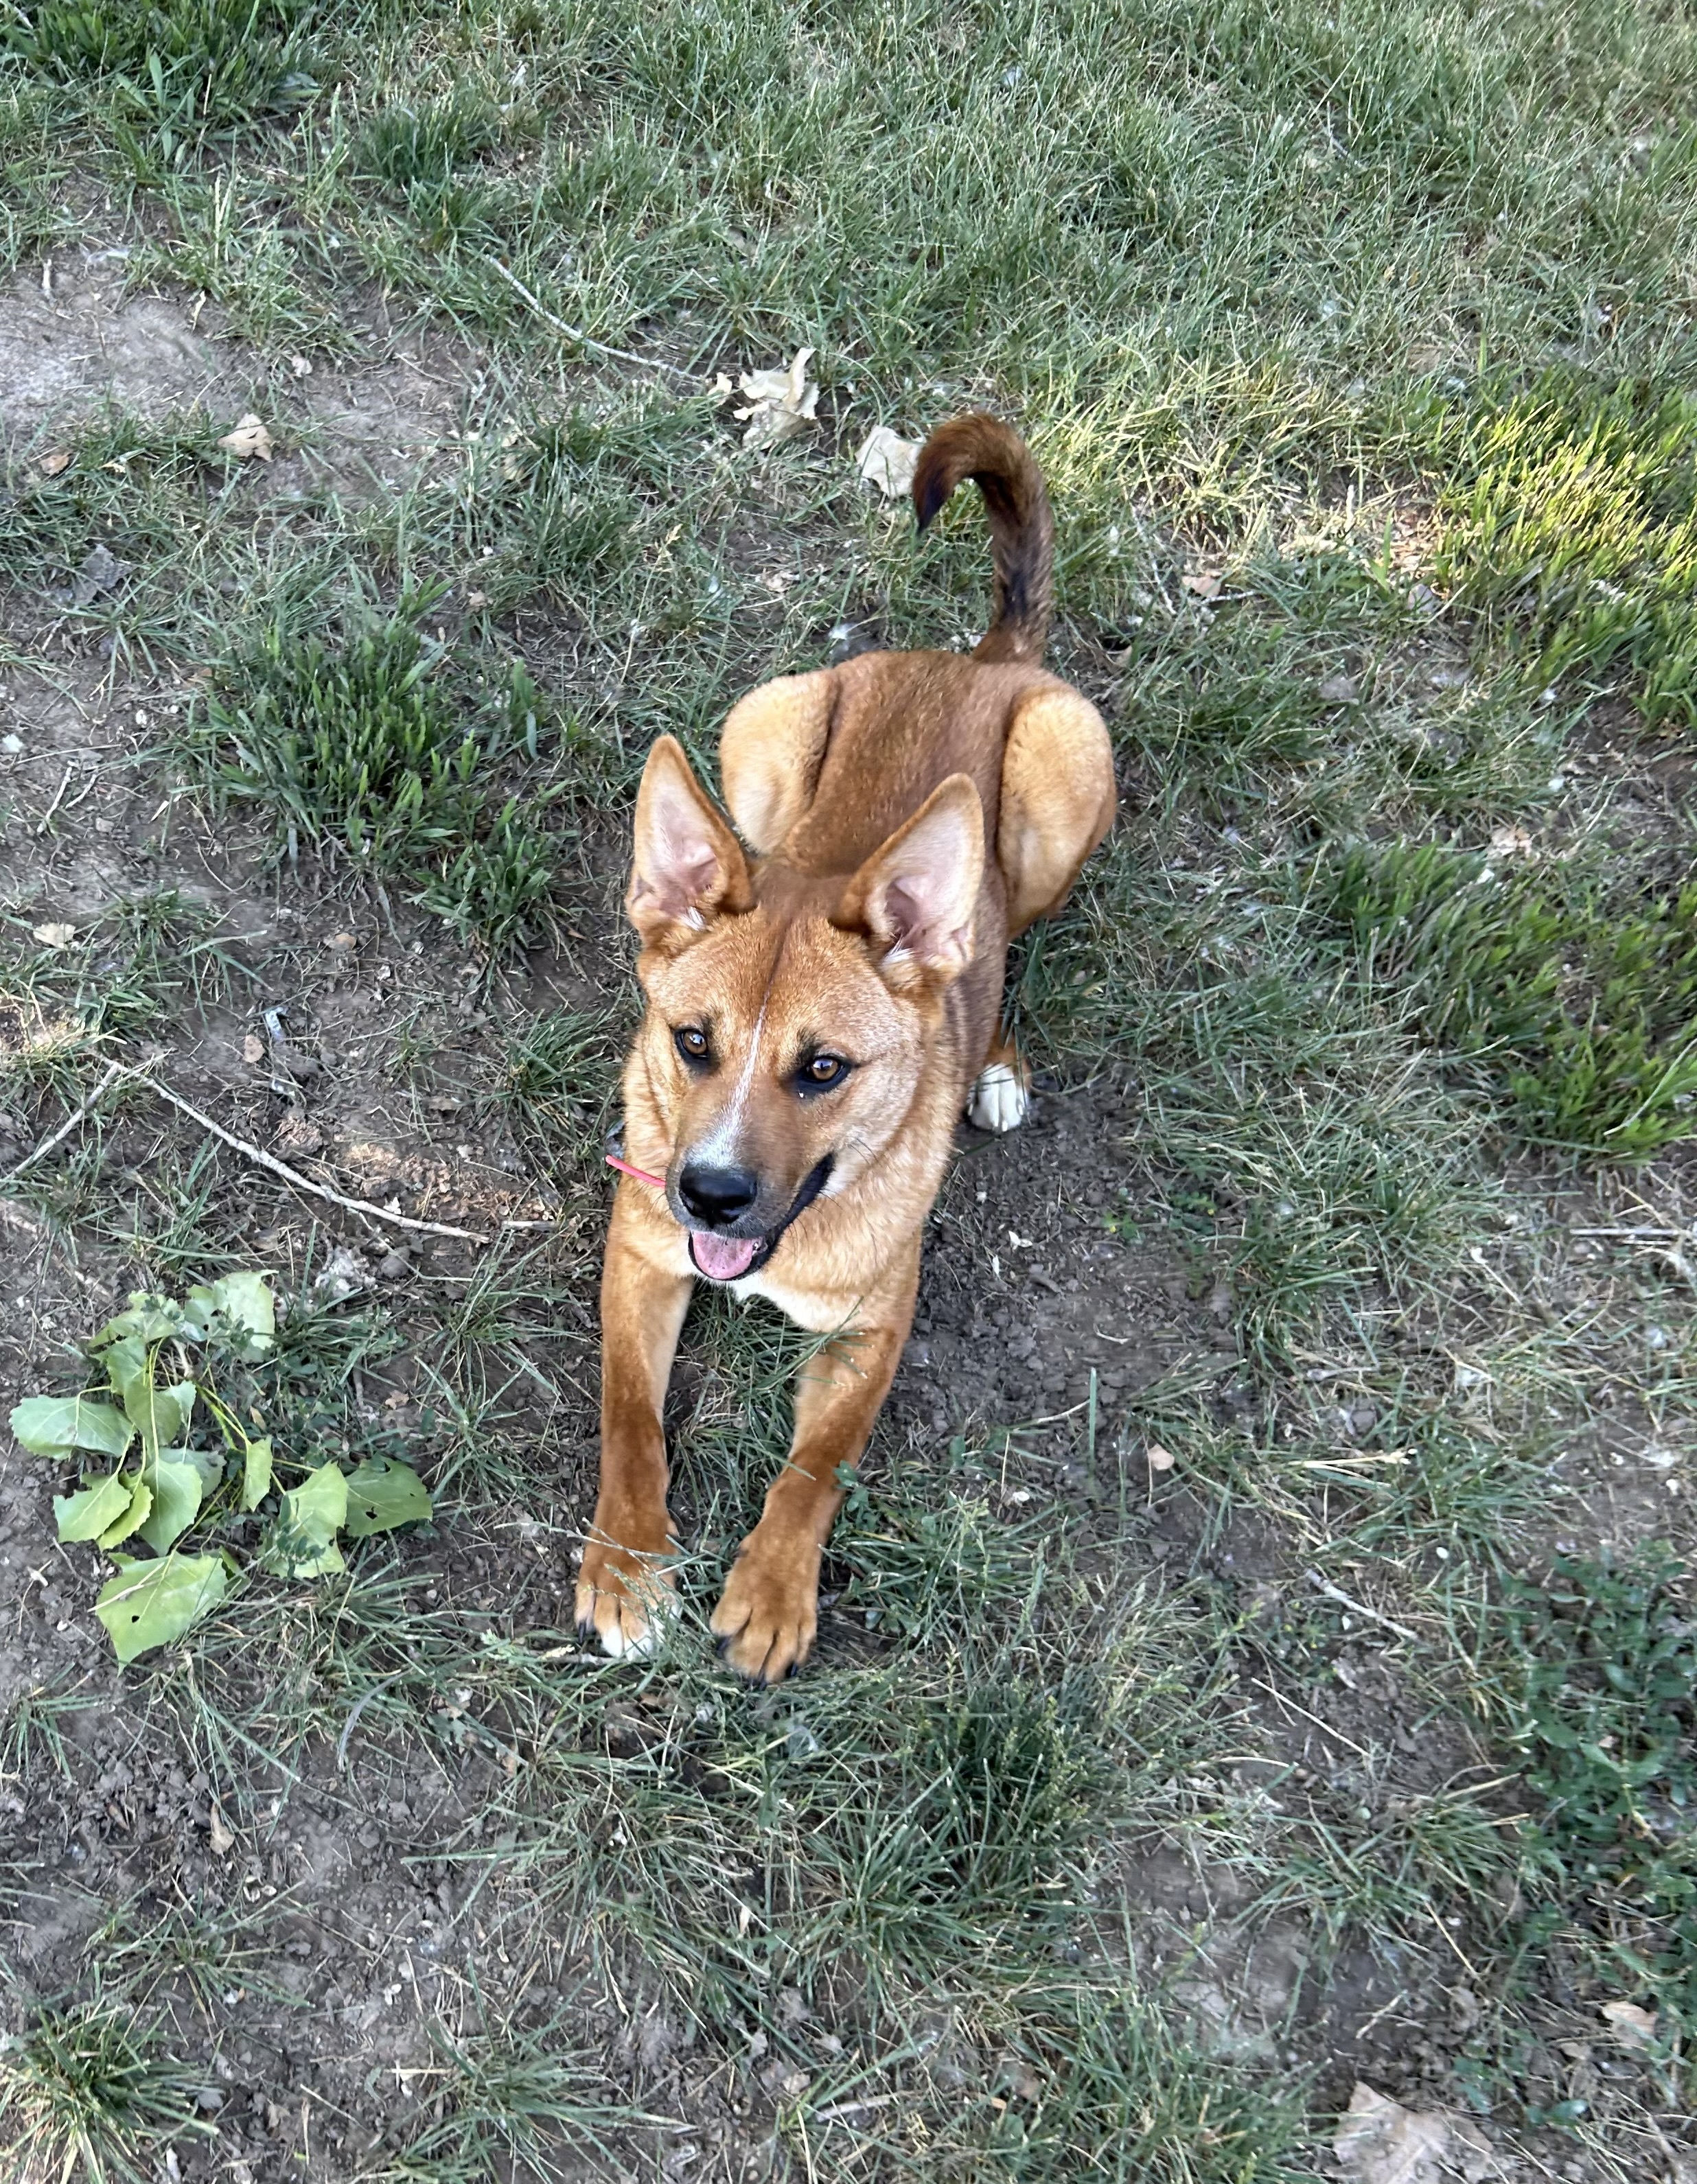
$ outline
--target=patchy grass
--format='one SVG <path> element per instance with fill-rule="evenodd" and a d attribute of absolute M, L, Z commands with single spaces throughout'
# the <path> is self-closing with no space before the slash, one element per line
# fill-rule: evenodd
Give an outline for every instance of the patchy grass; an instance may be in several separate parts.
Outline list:
<path fill-rule="evenodd" d="M 0 1188 L 9 1379 L 39 1388 L 126 1291 L 263 1264 L 291 1300 L 262 1407 L 294 1464 L 416 1463 L 437 1509 L 427 1532 L 350 1543 L 345 1571 L 254 1588 L 117 1685 L 78 1646 L 90 1602 L 52 1559 L 44 1481 L 8 1479 L 7 2046 L 0 2070 L 14 2166 L 278 2170 L 366 2179 L 634 2173 L 1293 2184 L 1315 2176 L 1353 2081 L 1478 2119 L 1500 2151 L 1586 2184 L 1633 2184 L 1692 2152 L 1675 2098 L 1691 2031 L 1683 1588 L 1632 1542 L 1690 1544 L 1692 994 L 1691 23 L 1616 0 L 1496 8 L 864 0 L 826 28 L 792 2 L 309 7 L 32 8 L 0 32 L 0 257 L 75 328 L 84 276 L 154 284 L 224 370 L 193 411 L 158 401 L 93 305 L 89 347 L 120 359 L 109 406 L 44 421 L 0 490 L 1 791 L 8 860 L 0 998 L 0 1176 L 38 1149 L 119 1058 L 147 1062 L 252 1145 L 349 1196 L 502 1239 L 486 1251 L 325 1208 L 126 1085 Z M 650 1663 L 585 1659 L 570 1624 L 571 1550 L 590 1508 L 603 1150 L 631 995 L 617 916 L 630 794 L 652 736 L 678 733 L 709 772 L 724 710 L 751 683 L 859 643 L 969 642 L 987 610 L 980 519 L 963 504 L 925 541 L 853 480 L 858 439 L 984 402 L 1018 416 L 1047 466 L 1061 541 L 1055 658 L 1111 720 L 1125 816 L 1064 915 L 1021 945 L 1008 1004 L 1043 1076 L 1036 1128 L 963 1152 L 937 1211 L 914 1349 L 828 1553 L 820 1656 L 795 1685 L 751 1697 L 717 1668 L 705 1618 L 788 1442 L 788 1384 L 812 1339 L 716 1296 L 692 1311 L 669 1414 L 682 1617 Z M 813 348 L 820 431 L 751 459 L 712 382 Z M 217 443 L 248 407 L 265 415 L 276 460 L 243 464 Z M 1658 2012 L 1650 2047 L 1623 2046 L 1596 2012 L 1617 1999 Z M 271 1009 L 302 1067 L 274 1091 Z"/>
<path fill-rule="evenodd" d="M 1485 856 L 1432 845 L 1348 854 L 1326 881 L 1330 908 L 1361 950 L 1363 977 L 1412 994 L 1426 1039 L 1483 1067 L 1511 1097 L 1515 1127 L 1534 1143 L 1636 1160 L 1697 1128 L 1697 887 L 1648 900 L 1637 887 L 1622 890 L 1567 866 L 1553 874 L 1517 870 L 1512 849 L 1507 871 Z"/>

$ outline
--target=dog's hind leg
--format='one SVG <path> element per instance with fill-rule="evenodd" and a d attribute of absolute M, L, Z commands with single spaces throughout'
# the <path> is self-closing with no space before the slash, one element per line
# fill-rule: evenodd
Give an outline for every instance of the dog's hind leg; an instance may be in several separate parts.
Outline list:
<path fill-rule="evenodd" d="M 996 854 L 1007 887 L 1008 927 L 1012 939 L 1063 903 L 1086 859 L 1100 842 L 1114 819 L 1116 798 L 1112 750 L 1105 725 L 1096 708 L 1075 690 L 1047 687 L 1030 693 L 1015 709 L 1004 753 Z"/>

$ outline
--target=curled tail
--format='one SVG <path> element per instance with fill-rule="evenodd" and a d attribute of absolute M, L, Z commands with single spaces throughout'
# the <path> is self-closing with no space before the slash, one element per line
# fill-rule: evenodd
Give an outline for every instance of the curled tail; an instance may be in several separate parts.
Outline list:
<path fill-rule="evenodd" d="M 1051 510 L 1041 472 L 1025 443 L 1009 426 L 981 412 L 957 418 L 933 432 L 918 456 L 912 488 L 918 529 L 924 532 L 963 479 L 970 476 L 980 487 L 991 529 L 996 583 L 996 610 L 988 631 L 975 649 L 974 657 L 991 661 L 1041 661 L 1052 615 L 1053 529 Z"/>

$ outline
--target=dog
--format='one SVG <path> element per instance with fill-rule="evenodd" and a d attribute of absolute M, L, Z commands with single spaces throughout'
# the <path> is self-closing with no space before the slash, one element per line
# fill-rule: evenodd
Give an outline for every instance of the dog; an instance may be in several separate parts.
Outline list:
<path fill-rule="evenodd" d="M 941 426 L 919 454 L 912 493 L 921 533 L 966 477 L 979 485 L 993 541 L 995 618 L 974 652 L 865 652 L 835 667 L 773 680 L 740 699 L 723 723 L 719 756 L 727 824 L 671 736 L 652 745 L 639 787 L 626 911 L 641 941 L 636 971 L 648 1005 L 622 1078 L 628 1171 L 616 1191 L 602 1276 L 601 1465 L 597 1506 L 579 1569 L 577 1620 L 612 1656 L 650 1652 L 675 1600 L 662 1407 L 681 1325 L 696 1279 L 767 1298 L 825 1341 L 797 1377 L 791 1451 L 733 1567 L 711 1624 L 733 1667 L 759 1684 L 793 1672 L 813 1646 L 821 1553 L 897 1366 L 914 1311 L 924 1226 L 945 1173 L 957 1117 L 1003 1133 L 1025 1117 L 1030 1078 L 1000 1021 L 1008 941 L 1063 904 L 1116 811 L 1112 748 L 1097 708 L 1041 665 L 1052 606 L 1052 520 L 1041 472 L 1020 437 L 993 416 L 972 414 Z"/>

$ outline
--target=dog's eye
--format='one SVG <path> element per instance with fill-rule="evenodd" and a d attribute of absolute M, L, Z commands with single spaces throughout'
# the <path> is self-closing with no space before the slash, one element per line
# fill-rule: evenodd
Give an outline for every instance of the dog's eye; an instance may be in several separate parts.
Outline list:
<path fill-rule="evenodd" d="M 814 1056 L 803 1065 L 798 1073 L 798 1084 L 805 1091 L 826 1089 L 840 1082 L 848 1074 L 851 1065 L 841 1057 L 827 1054 Z"/>
<path fill-rule="evenodd" d="M 687 1061 L 696 1062 L 706 1061 L 710 1056 L 710 1043 L 706 1033 L 698 1027 L 687 1026 L 678 1028 L 674 1034 L 674 1042 L 680 1055 Z"/>

